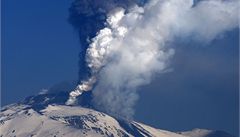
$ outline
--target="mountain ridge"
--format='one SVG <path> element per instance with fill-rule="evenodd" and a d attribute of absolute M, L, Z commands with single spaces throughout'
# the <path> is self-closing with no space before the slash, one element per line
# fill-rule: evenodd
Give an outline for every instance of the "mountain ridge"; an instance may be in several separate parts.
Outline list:
<path fill-rule="evenodd" d="M 135 121 L 129 120 L 117 119 L 103 112 L 98 111 L 91 107 L 91 102 L 89 102 L 89 98 L 91 97 L 90 93 L 85 94 L 79 98 L 79 102 L 80 106 L 67 106 L 64 104 L 67 99 L 69 93 L 64 92 L 45 94 L 40 94 L 36 96 L 32 96 L 27 98 L 23 101 L 18 103 L 9 105 L 2 108 L 0 114 L 0 137 L 60 137 L 86 137 L 90 136 L 103 137 L 113 137 L 117 136 L 122 137 L 234 137 L 222 131 L 216 131 L 201 129 L 196 129 L 191 131 L 181 132 L 173 132 L 154 128 L 144 124 Z"/>

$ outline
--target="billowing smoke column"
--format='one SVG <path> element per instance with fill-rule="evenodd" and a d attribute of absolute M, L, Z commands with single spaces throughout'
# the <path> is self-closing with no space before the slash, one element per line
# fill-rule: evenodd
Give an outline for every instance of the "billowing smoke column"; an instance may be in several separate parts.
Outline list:
<path fill-rule="evenodd" d="M 80 83 L 83 79 L 87 79 L 89 76 L 89 69 L 87 66 L 85 61 L 86 51 L 92 38 L 96 36 L 96 34 L 99 30 L 104 28 L 106 26 L 105 24 L 107 16 L 109 12 L 117 7 L 121 7 L 125 9 L 129 9 L 127 8 L 130 7 L 135 4 L 139 5 L 143 5 L 143 4 L 145 0 L 75 0 L 72 4 L 69 11 L 70 11 L 69 21 L 74 27 L 78 32 L 81 46 L 81 50 L 79 54 L 79 78 L 78 82 Z"/>
<path fill-rule="evenodd" d="M 195 2 L 192 0 L 149 0 L 144 6 L 140 6 L 135 2 L 126 1 L 127 6 L 123 6 L 115 3 L 110 6 L 104 1 L 100 2 L 108 8 L 103 9 L 106 16 L 102 27 L 90 41 L 85 56 L 86 65 L 89 70 L 89 75 L 85 81 L 83 80 L 77 88 L 70 93 L 70 97 L 67 104 L 74 104 L 77 96 L 81 95 L 82 92 L 92 90 L 93 92 L 93 100 L 95 107 L 115 116 L 119 117 L 130 118 L 134 113 L 133 107 L 138 97 L 136 93 L 138 87 L 149 83 L 155 73 L 165 73 L 168 69 L 169 61 L 174 54 L 174 50 L 171 46 L 171 42 L 177 37 L 198 40 L 202 42 L 209 42 L 221 33 L 232 29 L 238 27 L 238 7 L 239 5 L 237 0 L 208 0 Z M 97 5 L 101 3 L 89 3 Z M 81 9 L 90 14 L 91 12 Z"/>
<path fill-rule="evenodd" d="M 96 68 L 96 64 L 92 64 L 95 62 L 89 63 L 91 64 L 86 64 L 86 53 L 90 43 L 91 39 L 95 36 L 98 31 L 106 26 L 107 26 L 111 25 L 106 23 L 106 19 L 108 15 L 109 12 L 115 10 L 116 7 L 121 7 L 125 9 L 127 9 L 133 5 L 137 4 L 138 5 L 143 5 L 145 2 L 145 0 L 106 0 L 102 1 L 96 0 L 76 0 L 72 5 L 70 9 L 70 16 L 69 20 L 72 25 L 78 30 L 81 46 L 81 50 L 79 54 L 79 83 L 80 83 L 75 90 L 70 93 L 70 97 L 66 104 L 75 104 L 76 100 L 76 97 L 80 95 L 84 91 L 88 91 L 92 89 L 93 85 L 96 81 L 96 77 L 97 69 L 101 69 L 100 68 Z M 90 60 L 90 58 L 95 58 L 93 57 L 88 56 L 89 60 L 88 62 L 92 62 Z M 94 48 L 92 51 L 89 50 L 88 52 L 94 52 Z"/>

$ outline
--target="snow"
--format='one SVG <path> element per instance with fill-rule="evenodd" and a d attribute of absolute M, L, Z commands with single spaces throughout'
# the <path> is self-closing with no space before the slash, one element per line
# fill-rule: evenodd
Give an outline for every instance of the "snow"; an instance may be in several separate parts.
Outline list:
<path fill-rule="evenodd" d="M 19 111 L 7 110 L 1 113 L 0 136 L 7 137 L 12 136 L 23 137 L 32 136 L 43 137 L 62 136 L 66 137 L 93 136 L 104 136 L 109 135 L 117 136 L 123 133 L 129 136 L 131 136 L 120 127 L 116 120 L 109 116 L 100 112 L 95 111 L 90 109 L 78 107 L 62 106 L 56 106 L 50 105 L 39 113 L 31 109 L 32 108 L 28 109 Z M 76 124 L 85 124 L 84 128 L 76 128 Z M 80 123 L 70 123 L 72 122 L 81 120 L 82 117 L 84 122 Z M 7 119 L 9 116 L 14 116 L 10 118 L 12 119 Z"/>
<path fill-rule="evenodd" d="M 158 129 L 133 121 L 126 124 L 131 126 L 132 131 L 131 132 L 126 128 L 130 128 L 120 124 L 118 120 L 104 113 L 88 108 L 81 107 L 77 106 L 55 105 L 49 105 L 44 109 L 37 111 L 32 108 L 28 105 L 18 104 L 15 104 L 4 107 L 1 111 L 0 114 L 0 137 L 60 137 L 105 137 L 109 136 L 120 137 L 126 136 L 127 137 L 140 136 L 147 137 L 151 136 L 152 137 L 207 137 L 213 131 L 209 130 L 196 129 L 192 131 L 176 133 L 164 130 Z M 231 136 L 223 136 L 226 137 L 233 137 Z M 220 135 L 215 137 L 221 137 Z"/>
<path fill-rule="evenodd" d="M 185 137 L 187 136 L 179 135 L 179 134 L 164 130 L 154 129 L 156 128 L 151 127 L 141 123 L 142 124 L 135 122 L 133 122 L 135 126 L 142 130 L 143 132 L 143 130 L 147 131 L 150 135 L 158 137 Z"/>
<path fill-rule="evenodd" d="M 197 137 L 201 137 L 206 136 L 212 132 L 211 130 L 201 129 L 195 129 L 191 131 L 181 132 L 182 135 L 191 136 Z"/>

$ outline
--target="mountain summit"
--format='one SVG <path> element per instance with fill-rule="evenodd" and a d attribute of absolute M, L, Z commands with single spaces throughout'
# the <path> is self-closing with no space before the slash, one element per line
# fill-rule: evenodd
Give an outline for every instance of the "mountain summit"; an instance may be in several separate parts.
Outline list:
<path fill-rule="evenodd" d="M 23 102 L 9 105 L 2 108 L 0 115 L 0 137 L 234 137 L 222 131 L 214 131 L 202 129 L 195 129 L 191 131 L 183 132 L 173 132 L 157 129 L 135 121 L 120 120 L 110 116 L 102 112 L 97 111 L 90 107 L 90 103 L 82 98 L 79 102 L 81 106 L 68 106 L 64 105 L 64 101 L 66 101 L 69 93 L 61 92 L 60 93 L 44 94 L 39 95 L 26 98 Z M 88 94 L 84 94 L 85 99 L 91 96 Z"/>

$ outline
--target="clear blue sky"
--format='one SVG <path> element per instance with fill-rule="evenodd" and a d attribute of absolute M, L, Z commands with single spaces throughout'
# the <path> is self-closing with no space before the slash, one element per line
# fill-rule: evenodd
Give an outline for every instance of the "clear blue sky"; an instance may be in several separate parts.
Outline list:
<path fill-rule="evenodd" d="M 233 134 L 237 135 L 238 129 L 238 65 L 238 50 L 239 30 L 234 30 L 223 35 L 208 45 L 204 46 L 197 43 L 182 41 L 176 43 L 176 55 L 172 64 L 173 71 L 165 74 L 159 75 L 151 84 L 140 89 L 140 99 L 137 105 L 135 119 L 147 124 L 160 128 L 170 130 L 189 130 L 193 128 L 204 128 L 224 130 Z M 2 91 L 2 105 L 4 105 L 19 101 L 30 95 L 37 94 L 41 89 L 50 87 L 62 81 L 76 80 L 78 75 L 78 55 L 79 47 L 77 34 L 72 27 L 67 21 L 68 13 L 68 9 L 72 0 L 43 0 L 39 1 L 25 0 L 2 0 Z"/>
<path fill-rule="evenodd" d="M 3 105 L 14 102 L 32 94 L 39 92 L 43 88 L 48 88 L 61 81 L 77 79 L 78 54 L 79 46 L 77 33 L 73 30 L 72 26 L 68 24 L 67 20 L 68 16 L 68 8 L 71 2 L 70 0 L 63 0 L 59 1 L 55 0 L 51 1 L 45 0 L 38 1 L 26 0 L 21 1 L 17 0 L 4 0 L 2 4 L 2 51 L 3 63 L 2 67 L 3 71 Z"/>

